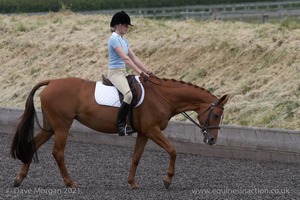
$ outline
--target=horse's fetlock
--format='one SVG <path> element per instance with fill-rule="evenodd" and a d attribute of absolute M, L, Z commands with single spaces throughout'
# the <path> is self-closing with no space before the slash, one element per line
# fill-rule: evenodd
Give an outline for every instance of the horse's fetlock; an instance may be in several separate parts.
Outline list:
<path fill-rule="evenodd" d="M 128 183 L 131 185 L 136 181 L 133 179 L 128 179 Z"/>
<path fill-rule="evenodd" d="M 27 177 L 27 173 L 20 173 L 18 177 L 20 179 L 25 179 Z"/>

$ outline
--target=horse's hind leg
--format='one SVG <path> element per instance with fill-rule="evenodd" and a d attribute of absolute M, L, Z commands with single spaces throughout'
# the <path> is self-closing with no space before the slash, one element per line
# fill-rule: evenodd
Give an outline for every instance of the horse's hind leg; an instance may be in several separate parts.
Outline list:
<path fill-rule="evenodd" d="M 53 134 L 53 132 L 51 131 L 48 132 L 43 130 L 39 132 L 35 138 L 36 150 L 46 142 L 50 139 Z M 30 162 L 26 163 L 23 163 L 23 164 L 18 175 L 17 176 L 14 181 L 14 187 L 16 187 L 20 186 L 23 181 L 26 177 L 28 173 L 30 165 Z"/>
<path fill-rule="evenodd" d="M 64 181 L 65 185 L 72 188 L 76 188 L 78 187 L 77 183 L 72 180 L 67 170 L 65 163 L 64 156 L 64 152 L 67 140 L 68 132 L 69 131 L 65 131 L 61 130 L 60 131 L 56 130 L 55 133 L 55 139 L 53 151 L 53 155 L 56 161 L 59 168 Z"/>

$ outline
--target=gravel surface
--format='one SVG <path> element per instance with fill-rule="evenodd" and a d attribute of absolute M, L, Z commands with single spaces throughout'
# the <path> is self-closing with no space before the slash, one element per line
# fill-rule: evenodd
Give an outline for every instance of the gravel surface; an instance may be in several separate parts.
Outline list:
<path fill-rule="evenodd" d="M 127 177 L 130 165 L 133 148 L 128 148 L 106 145 L 101 145 L 69 141 L 66 148 L 66 164 L 73 179 L 79 184 L 80 188 L 75 190 L 69 189 L 65 187 L 57 166 L 52 155 L 52 139 L 38 150 L 40 163 L 32 163 L 28 176 L 20 187 L 16 188 L 12 186 L 14 178 L 20 169 L 21 163 L 9 157 L 9 150 L 13 135 L 0 132 L 0 167 L 1 171 L 0 178 L 0 199 L 92 199 L 142 199 L 178 199 L 182 200 L 203 199 L 300 199 L 300 190 L 299 183 L 300 177 L 299 164 L 291 164 L 275 162 L 266 162 L 238 159 L 218 158 L 182 153 L 178 153 L 175 176 L 169 189 L 165 189 L 162 180 L 167 169 L 169 158 L 165 151 L 145 150 L 139 165 L 136 178 L 140 186 L 139 190 L 132 190 L 127 183 Z"/>

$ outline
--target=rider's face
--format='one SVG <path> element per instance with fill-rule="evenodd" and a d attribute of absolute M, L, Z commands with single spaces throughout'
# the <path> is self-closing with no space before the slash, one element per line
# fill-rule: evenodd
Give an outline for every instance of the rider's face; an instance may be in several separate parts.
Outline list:
<path fill-rule="evenodd" d="M 129 25 L 127 24 L 119 24 L 118 26 L 117 24 L 117 29 L 120 35 L 123 35 L 127 33 Z"/>

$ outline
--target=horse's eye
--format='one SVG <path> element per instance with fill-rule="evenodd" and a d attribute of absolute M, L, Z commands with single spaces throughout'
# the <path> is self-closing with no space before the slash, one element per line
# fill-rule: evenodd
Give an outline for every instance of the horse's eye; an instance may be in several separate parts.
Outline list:
<path fill-rule="evenodd" d="M 218 118 L 221 117 L 217 114 L 213 114 L 213 116 L 214 120 L 220 119 Z"/>

